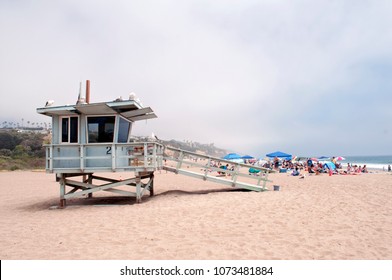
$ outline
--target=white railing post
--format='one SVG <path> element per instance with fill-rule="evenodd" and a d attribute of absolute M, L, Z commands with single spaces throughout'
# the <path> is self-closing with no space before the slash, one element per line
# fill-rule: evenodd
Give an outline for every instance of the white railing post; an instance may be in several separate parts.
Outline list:
<path fill-rule="evenodd" d="M 80 168 L 83 173 L 84 170 L 84 165 L 85 167 L 84 160 L 84 154 L 85 154 L 84 150 L 84 146 L 82 143 L 80 146 L 80 153 L 79 151 L 80 155 L 79 153 L 80 157 Z"/>
<path fill-rule="evenodd" d="M 153 145 L 153 160 L 154 166 L 152 166 L 156 169 L 158 165 L 157 152 L 158 147 L 155 142 Z"/>
<path fill-rule="evenodd" d="M 113 142 L 111 150 L 112 162 L 112 171 L 115 171 L 116 167 L 116 155 L 117 151 L 116 149 L 117 147 Z"/>
<path fill-rule="evenodd" d="M 52 160 L 52 146 L 51 144 L 48 148 L 47 146 L 46 155 L 47 161 L 48 159 L 46 166 L 47 164 L 47 169 L 49 169 L 49 171 L 52 171 L 53 167 Z"/>
<path fill-rule="evenodd" d="M 204 174 L 205 178 L 207 177 L 211 163 L 211 158 L 209 157 L 207 162 L 207 166 L 206 166 Z"/>

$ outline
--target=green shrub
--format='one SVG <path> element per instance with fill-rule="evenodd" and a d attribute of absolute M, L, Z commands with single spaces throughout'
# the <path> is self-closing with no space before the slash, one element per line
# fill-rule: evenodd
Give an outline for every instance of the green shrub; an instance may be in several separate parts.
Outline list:
<path fill-rule="evenodd" d="M 20 169 L 19 166 L 15 165 L 14 165 L 10 167 L 10 170 L 13 171 Z"/>

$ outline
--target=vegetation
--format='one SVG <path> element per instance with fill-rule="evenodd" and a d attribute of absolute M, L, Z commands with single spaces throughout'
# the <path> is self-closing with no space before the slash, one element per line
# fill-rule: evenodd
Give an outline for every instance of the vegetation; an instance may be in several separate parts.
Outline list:
<path fill-rule="evenodd" d="M 42 144 L 50 142 L 48 135 L 39 133 L 29 132 L 19 132 L 16 130 L 2 130 L 0 133 L 0 170 L 37 169 L 45 167 L 45 150 Z"/>

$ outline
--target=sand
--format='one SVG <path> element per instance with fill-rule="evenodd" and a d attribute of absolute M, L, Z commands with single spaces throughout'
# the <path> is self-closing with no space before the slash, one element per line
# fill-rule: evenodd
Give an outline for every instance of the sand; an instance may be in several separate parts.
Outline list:
<path fill-rule="evenodd" d="M 28 171 L 0 172 L 0 259 L 5 260 L 21 259 L 26 260 L 103 259 L 192 260 L 197 259 L 210 260 L 247 259 L 288 260 L 355 260 L 360 259 L 369 260 L 392 259 L 392 175 L 385 173 L 356 175 L 312 176 L 301 179 L 283 174 L 271 174 L 272 183 L 268 184 L 270 191 L 260 192 L 233 191 L 224 186 L 162 171 L 156 172 L 155 197 L 144 197 L 142 204 L 136 204 L 133 198 L 104 198 L 102 193 L 92 199 L 82 198 L 69 200 L 65 209 L 55 209 L 59 202 L 59 186 L 52 174 Z M 273 191 L 272 184 L 280 186 L 280 191 Z M 124 173 L 112 173 L 113 177 L 125 176 Z"/>

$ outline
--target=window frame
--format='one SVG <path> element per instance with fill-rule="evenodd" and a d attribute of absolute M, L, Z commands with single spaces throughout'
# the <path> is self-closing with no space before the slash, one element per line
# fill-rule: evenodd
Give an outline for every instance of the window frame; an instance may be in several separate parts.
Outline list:
<path fill-rule="evenodd" d="M 117 119 L 118 120 L 116 124 L 116 138 L 115 136 L 116 143 L 122 144 L 129 143 L 130 136 L 132 127 L 132 122 L 125 118 L 120 115 L 119 115 Z M 127 138 L 125 142 L 121 142 L 119 141 L 120 127 L 120 122 L 122 118 L 128 125 L 128 129 Z"/>
<path fill-rule="evenodd" d="M 79 144 L 80 142 L 80 135 L 79 131 L 80 125 L 80 120 L 79 116 L 70 115 L 68 116 L 60 116 L 59 123 L 59 143 L 64 144 Z M 76 142 L 71 142 L 71 132 L 74 130 L 70 128 L 72 123 L 71 121 L 71 118 L 76 118 Z M 68 119 L 67 130 L 67 141 L 63 141 L 63 121 L 64 119 Z"/>
<path fill-rule="evenodd" d="M 85 119 L 85 123 L 86 123 L 85 127 L 86 143 L 89 144 L 111 144 L 116 143 L 117 139 L 116 138 L 117 124 L 117 120 L 116 115 L 87 115 Z M 90 142 L 89 135 L 89 118 L 104 118 L 107 117 L 114 117 L 113 137 L 113 138 L 111 142 Z"/>

